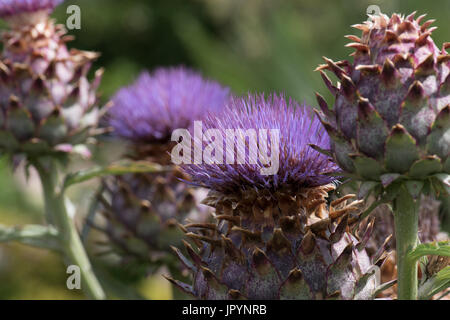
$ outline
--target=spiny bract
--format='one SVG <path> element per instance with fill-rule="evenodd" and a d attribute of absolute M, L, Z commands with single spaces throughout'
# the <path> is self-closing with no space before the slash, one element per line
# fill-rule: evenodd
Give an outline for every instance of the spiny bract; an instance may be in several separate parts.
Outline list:
<path fill-rule="evenodd" d="M 362 238 L 358 239 L 347 231 L 348 225 L 356 221 L 359 201 L 347 203 L 354 195 L 349 195 L 327 204 L 328 193 L 335 188 L 330 178 L 319 174 L 334 169 L 334 165 L 307 144 L 318 141 L 324 148 L 328 146 L 328 140 L 316 119 L 312 119 L 310 110 L 306 106 L 300 107 L 294 102 L 287 103 L 283 96 L 250 96 L 236 100 L 221 114 L 204 121 L 205 128 L 215 128 L 223 132 L 229 129 L 280 129 L 280 171 L 276 174 L 263 177 L 258 174 L 254 165 L 242 164 L 184 166 L 191 175 L 194 182 L 211 188 L 208 196 L 203 202 L 215 209 L 215 223 L 186 224 L 183 229 L 196 245 L 198 251 L 185 241 L 185 246 L 190 259 L 186 258 L 179 249 L 174 248 L 175 253 L 194 276 L 192 286 L 170 278 L 172 283 L 198 299 L 372 299 L 378 285 L 374 267 L 364 249 L 373 225 L 369 225 Z M 384 251 L 382 247 L 374 260 L 380 265 L 384 258 Z M 243 148 L 248 151 L 248 142 Z M 271 152 L 274 147 L 271 140 Z"/>
<path fill-rule="evenodd" d="M 326 63 L 318 68 L 327 87 L 336 98 L 334 106 L 331 111 L 322 97 L 317 95 L 321 109 L 318 113 L 333 142 L 332 149 L 336 160 L 342 169 L 355 178 L 372 182 L 365 185 L 365 192 L 371 189 L 382 192 L 381 185 L 387 187 L 395 181 L 409 180 L 406 186 L 415 199 L 420 192 L 429 193 L 445 193 L 449 186 L 448 176 L 450 170 L 450 56 L 446 50 L 450 45 L 446 42 L 441 50 L 437 48 L 431 37 L 433 20 L 420 24 L 425 15 L 414 20 L 414 14 L 405 17 L 395 14 L 390 18 L 383 14 L 370 17 L 369 21 L 353 27 L 362 30 L 362 37 L 347 36 L 352 42 L 346 46 L 354 49 L 354 62 L 344 61 L 335 62 L 324 57 Z M 331 70 L 340 80 L 336 87 L 322 70 Z"/>
<path fill-rule="evenodd" d="M 30 158 L 43 155 L 56 154 L 63 155 L 69 152 L 80 152 L 84 155 L 88 155 L 87 150 L 83 145 L 94 132 L 101 115 L 98 108 L 96 91 L 99 85 L 102 72 L 98 71 L 93 82 L 89 84 L 87 77 L 92 62 L 98 54 L 67 48 L 66 43 L 73 38 L 67 35 L 63 25 L 55 25 L 48 15 L 60 1 L 8 1 L 0 3 L 0 16 L 9 23 L 10 28 L 2 33 L 3 50 L 0 57 L 0 151 L 15 155 L 24 154 Z"/>
<path fill-rule="evenodd" d="M 104 229 L 110 240 L 108 245 L 112 245 L 125 261 L 151 262 L 155 264 L 169 262 L 171 256 L 166 254 L 170 249 L 170 245 L 181 245 L 182 234 L 177 223 L 184 222 L 187 217 L 193 221 L 205 221 L 209 216 L 209 208 L 199 203 L 206 192 L 199 188 L 189 188 L 184 181 L 191 179 L 171 162 L 170 152 L 175 143 L 171 141 L 172 131 L 179 128 L 189 129 L 194 120 L 201 120 L 207 112 L 214 112 L 223 107 L 230 91 L 216 82 L 204 78 L 196 72 L 182 67 L 159 68 L 154 73 L 143 72 L 133 84 L 119 90 L 112 100 L 113 104 L 107 115 L 108 124 L 114 129 L 113 134 L 128 143 L 129 151 L 126 156 L 132 160 L 152 162 L 165 168 L 164 172 L 131 174 L 109 177 L 103 180 L 103 190 L 100 200 L 103 206 L 103 212 L 109 221 Z"/>
<path fill-rule="evenodd" d="M 182 233 L 178 227 L 178 223 L 184 222 L 187 217 L 193 221 L 205 221 L 209 216 L 209 211 L 207 207 L 200 204 L 201 196 L 207 194 L 200 189 L 188 188 L 182 180 L 190 180 L 188 176 L 177 167 L 170 165 L 170 159 L 166 154 L 170 151 L 166 145 L 157 145 L 152 147 L 158 157 L 150 157 L 147 150 L 147 157 L 142 161 L 150 161 L 167 168 L 161 172 L 155 173 L 138 173 L 107 177 L 102 180 L 102 190 L 99 194 L 99 200 L 101 207 L 101 212 L 107 220 L 106 225 L 94 224 L 107 235 L 109 240 L 105 245 L 119 255 L 124 266 L 143 266 L 149 263 L 153 266 L 163 263 L 171 262 L 170 255 L 166 255 L 170 250 L 170 245 L 181 245 Z"/>

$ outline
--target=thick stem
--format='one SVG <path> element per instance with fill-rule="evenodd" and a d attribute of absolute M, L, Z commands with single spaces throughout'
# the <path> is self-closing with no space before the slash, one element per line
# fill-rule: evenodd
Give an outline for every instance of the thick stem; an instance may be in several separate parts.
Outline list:
<path fill-rule="evenodd" d="M 418 292 L 418 272 L 417 263 L 408 258 L 408 254 L 416 247 L 418 236 L 418 223 L 419 201 L 412 198 L 405 186 L 402 186 L 398 195 L 393 204 L 395 228 L 397 259 L 398 287 L 398 300 L 416 300 Z"/>
<path fill-rule="evenodd" d="M 35 166 L 39 174 L 43 188 L 46 215 L 58 229 L 60 245 L 67 259 L 69 264 L 77 265 L 80 269 L 81 281 L 82 288 L 89 298 L 96 299 L 105 299 L 105 294 L 92 269 L 89 259 L 73 222 L 67 211 L 64 199 L 64 195 L 59 193 L 56 189 L 57 185 L 57 169 L 50 159 L 46 164 L 36 163 Z"/>

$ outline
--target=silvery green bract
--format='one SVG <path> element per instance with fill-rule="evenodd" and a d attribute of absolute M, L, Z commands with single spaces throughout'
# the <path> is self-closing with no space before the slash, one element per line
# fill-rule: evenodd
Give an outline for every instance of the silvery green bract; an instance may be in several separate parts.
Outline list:
<path fill-rule="evenodd" d="M 95 79 L 90 83 L 87 78 L 92 62 L 98 55 L 94 53 L 67 48 L 66 43 L 72 39 L 66 33 L 64 26 L 55 24 L 48 14 L 60 1 L 5 1 L 0 4 L 0 17 L 7 21 L 9 28 L 2 32 L 1 39 L 3 47 L 0 58 L 0 152 L 16 155 L 25 155 L 29 158 L 35 158 L 44 155 L 64 155 L 70 152 L 80 152 L 87 156 L 88 150 L 83 146 L 93 134 L 101 114 L 97 105 L 97 92 L 102 72 L 98 71 L 95 75 Z"/>

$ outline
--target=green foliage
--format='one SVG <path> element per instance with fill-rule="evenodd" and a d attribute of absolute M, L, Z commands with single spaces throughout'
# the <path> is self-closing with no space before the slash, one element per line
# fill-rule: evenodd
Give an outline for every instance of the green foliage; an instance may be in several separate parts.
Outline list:
<path fill-rule="evenodd" d="M 419 244 L 413 251 L 409 253 L 408 257 L 412 260 L 417 260 L 421 258 L 423 256 L 429 255 L 450 256 L 450 242 L 448 241 L 445 241 L 441 242 L 436 242 Z"/>
<path fill-rule="evenodd" d="M 424 283 L 424 284 L 420 286 L 419 291 L 419 299 L 430 299 L 434 295 L 444 290 L 450 286 L 450 266 L 447 266 L 431 278 Z"/>

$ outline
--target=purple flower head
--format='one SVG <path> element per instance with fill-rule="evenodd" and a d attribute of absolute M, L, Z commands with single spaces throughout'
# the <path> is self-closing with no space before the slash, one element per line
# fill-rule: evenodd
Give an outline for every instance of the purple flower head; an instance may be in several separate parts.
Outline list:
<path fill-rule="evenodd" d="M 5 18 L 13 16 L 24 13 L 31 13 L 43 10 L 47 10 L 50 12 L 58 5 L 65 0 L 0 0 L 0 17 Z"/>
<path fill-rule="evenodd" d="M 209 112 L 215 112 L 221 110 L 229 96 L 229 89 L 224 87 L 213 81 L 206 80 L 199 74 L 183 67 L 159 68 L 153 73 L 143 72 L 133 84 L 118 91 L 113 99 L 113 105 L 109 112 L 109 123 L 114 129 L 116 134 L 121 137 L 136 142 L 158 142 L 170 141 L 172 131 L 179 128 L 189 128 L 195 120 L 200 120 Z"/>
<path fill-rule="evenodd" d="M 308 144 L 313 144 L 325 149 L 329 149 L 329 137 L 310 107 L 305 105 L 301 106 L 292 99 L 287 100 L 283 95 L 274 94 L 267 96 L 250 94 L 246 97 L 232 98 L 221 113 L 214 115 L 210 115 L 202 122 L 203 138 L 203 162 L 199 164 L 183 164 L 182 168 L 191 176 L 194 184 L 227 194 L 234 193 L 250 189 L 276 191 L 285 188 L 297 189 L 304 187 L 312 187 L 324 185 L 331 182 L 335 179 L 322 174 L 336 171 L 338 167 L 331 159 L 311 148 Z M 211 138 L 210 133 L 205 143 L 205 133 L 210 129 L 222 136 L 223 146 L 223 161 L 220 165 L 210 159 L 216 159 L 217 154 L 207 152 L 205 158 L 205 146 L 210 145 L 217 137 Z M 253 137 L 257 136 L 258 151 L 251 156 L 255 146 L 250 140 L 251 132 L 256 133 Z M 262 174 L 263 170 L 271 167 L 279 167 L 274 174 Z M 230 138 L 229 133 L 234 131 L 234 137 Z M 226 148 L 233 144 L 232 148 Z M 230 163 L 230 159 L 236 160 Z M 230 154 L 235 155 L 229 158 Z"/>

